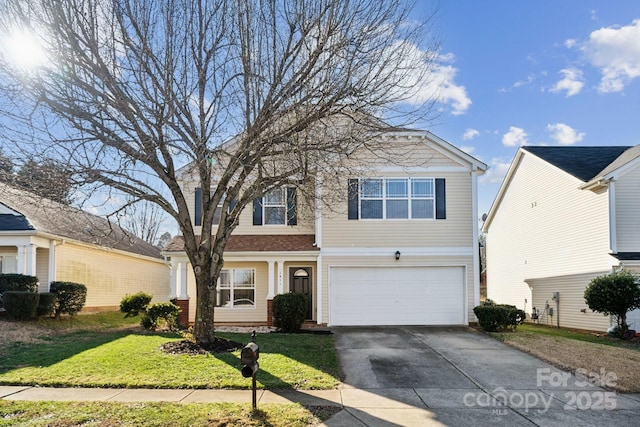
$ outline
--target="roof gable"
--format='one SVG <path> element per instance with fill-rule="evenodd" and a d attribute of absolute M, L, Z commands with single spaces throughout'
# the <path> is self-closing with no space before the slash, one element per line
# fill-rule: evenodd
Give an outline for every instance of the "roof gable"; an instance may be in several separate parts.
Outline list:
<path fill-rule="evenodd" d="M 611 146 L 567 147 L 525 146 L 521 149 L 526 151 L 557 167 L 584 182 L 588 181 L 595 177 L 608 166 L 631 147 L 625 146 Z"/>

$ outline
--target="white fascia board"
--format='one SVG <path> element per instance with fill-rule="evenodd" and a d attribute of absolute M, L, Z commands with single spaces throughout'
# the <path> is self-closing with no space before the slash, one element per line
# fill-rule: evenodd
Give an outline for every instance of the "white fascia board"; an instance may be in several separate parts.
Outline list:
<path fill-rule="evenodd" d="M 266 262 L 270 260 L 301 261 L 316 261 L 320 255 L 320 251 L 278 252 L 255 251 L 257 252 L 236 252 L 223 254 L 223 258 L 225 262 L 244 261 Z"/>
<path fill-rule="evenodd" d="M 526 153 L 520 148 L 519 148 L 512 161 L 495 198 L 492 204 L 482 227 L 482 232 L 487 233 L 494 216 L 500 205 L 506 191 L 509 186 L 514 174 L 524 155 L 531 153 Z"/>
<path fill-rule="evenodd" d="M 430 257 L 439 256 L 474 256 L 474 251 L 473 247 L 389 247 L 365 248 L 360 247 L 356 248 L 321 248 L 322 255 L 327 257 L 334 256 L 367 256 L 386 257 L 393 256 L 397 250 L 401 253 L 401 257 L 408 256 L 426 256 Z"/>
<path fill-rule="evenodd" d="M 461 166 L 436 166 L 432 167 L 428 166 L 416 167 L 407 167 L 388 165 L 390 166 L 386 166 L 375 168 L 375 172 L 390 173 L 441 173 L 464 172 L 469 172 L 469 168 Z"/>
<path fill-rule="evenodd" d="M 423 141 L 428 140 L 433 143 L 432 148 L 444 155 L 456 161 L 469 164 L 472 170 L 478 170 L 480 174 L 487 170 L 488 166 L 484 163 L 463 151 L 447 141 L 428 131 L 420 130 L 403 130 L 385 133 L 380 136 L 383 138 L 403 138 L 407 140 L 415 139 L 419 139 Z"/>

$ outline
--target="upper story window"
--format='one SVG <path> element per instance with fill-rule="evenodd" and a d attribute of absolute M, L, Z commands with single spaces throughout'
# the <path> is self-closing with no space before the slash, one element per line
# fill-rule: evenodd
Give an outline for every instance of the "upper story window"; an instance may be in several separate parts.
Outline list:
<path fill-rule="evenodd" d="M 202 191 L 199 187 L 195 189 L 194 196 L 194 226 L 202 226 L 203 213 Z M 221 217 L 223 205 L 225 200 L 225 196 L 223 195 L 216 208 L 214 212 L 213 225 L 216 226 L 219 224 Z M 232 200 L 229 205 L 229 213 L 233 208 L 236 201 Z"/>
<path fill-rule="evenodd" d="M 368 178 L 359 180 L 355 179 L 349 179 L 349 199 L 348 203 L 349 211 L 348 218 L 353 220 L 362 219 L 446 219 L 445 180 L 432 178 Z"/>
<path fill-rule="evenodd" d="M 254 200 L 253 205 L 253 225 L 297 225 L 297 195 L 296 188 L 292 187 L 273 189 L 263 197 Z"/>

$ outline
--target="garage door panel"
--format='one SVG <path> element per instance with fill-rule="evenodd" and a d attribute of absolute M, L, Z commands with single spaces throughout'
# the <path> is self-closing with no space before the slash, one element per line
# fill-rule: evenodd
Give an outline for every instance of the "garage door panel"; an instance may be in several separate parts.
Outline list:
<path fill-rule="evenodd" d="M 419 267 L 397 268 L 367 267 L 333 267 L 330 274 L 331 288 L 331 325 L 442 325 L 463 323 L 464 294 L 463 289 L 464 280 L 462 267 Z"/>

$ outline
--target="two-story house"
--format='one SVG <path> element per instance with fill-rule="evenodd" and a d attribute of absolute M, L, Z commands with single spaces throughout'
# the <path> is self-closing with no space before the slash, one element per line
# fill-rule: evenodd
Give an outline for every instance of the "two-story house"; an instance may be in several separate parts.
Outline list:
<path fill-rule="evenodd" d="M 326 200 L 307 203 L 297 196 L 294 188 L 283 188 L 266 194 L 244 210 L 225 250 L 225 262 L 217 288 L 216 322 L 271 324 L 271 302 L 276 295 L 292 291 L 305 293 L 309 298 L 307 318 L 319 324 L 336 325 L 462 325 L 474 318 L 472 310 L 479 300 L 478 222 L 477 217 L 477 177 L 487 169 L 486 165 L 427 131 L 401 130 L 384 134 L 388 144 L 402 146 L 395 159 L 370 158 L 364 175 L 339 177 L 337 188 L 320 178 L 315 181 L 317 195 L 332 191 L 331 207 Z M 189 320 L 193 323 L 195 315 L 195 279 L 184 250 L 181 237 L 176 237 L 163 251 L 170 260 L 172 293 L 181 301 L 188 299 Z M 192 201 L 192 219 L 195 226 L 201 225 L 199 181 L 184 167 L 181 185 Z"/>
<path fill-rule="evenodd" d="M 630 147 L 601 146 L 597 147 L 551 147 L 525 146 L 518 150 L 482 228 L 487 234 L 487 297 L 497 302 L 515 305 L 531 314 L 534 321 L 556 326 L 605 331 L 610 326 L 610 319 L 589 309 L 584 300 L 584 290 L 592 279 L 622 268 L 640 273 L 640 225 L 637 218 L 640 207 L 640 146 Z M 628 317 L 629 326 L 640 329 L 640 316 L 635 312 Z"/>

